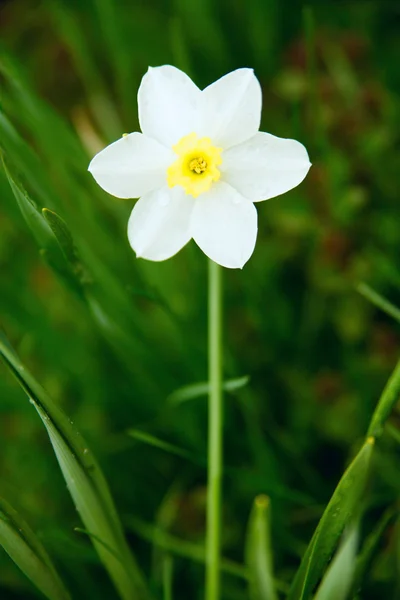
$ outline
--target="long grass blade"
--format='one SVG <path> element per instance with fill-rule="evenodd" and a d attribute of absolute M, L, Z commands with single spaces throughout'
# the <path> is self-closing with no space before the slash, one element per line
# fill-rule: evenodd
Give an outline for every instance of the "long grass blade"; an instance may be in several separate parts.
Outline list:
<path fill-rule="evenodd" d="M 249 584 L 250 598 L 253 600 L 277 600 L 277 596 L 273 576 L 273 556 L 270 535 L 270 522 L 271 518 L 270 511 L 270 501 L 268 497 L 264 495 L 260 495 L 255 499 L 250 516 L 248 527 L 246 549 L 246 561 L 249 571 Z"/>
<path fill-rule="evenodd" d="M 35 380 L 21 362 L 4 337 L 0 336 L 0 355 L 25 391 L 45 426 L 72 498 L 84 524 L 86 529 L 93 534 L 91 539 L 96 550 L 121 596 L 125 600 L 149 598 L 148 592 L 136 563 L 126 543 L 121 525 L 107 484 L 97 463 L 82 437 L 70 421 Z M 102 540 L 101 544 L 94 536 Z M 112 553 L 107 546 L 113 549 Z M 116 555 L 122 558 L 117 560 Z"/>
<path fill-rule="evenodd" d="M 70 596 L 56 571 L 48 554 L 40 541 L 28 525 L 14 509 L 4 499 L 0 497 L 0 544 L 15 563 L 40 591 L 50 600 L 70 600 Z"/>
<path fill-rule="evenodd" d="M 313 600 L 346 600 L 349 596 L 350 590 L 354 576 L 356 565 L 356 558 L 358 542 L 358 528 L 354 525 L 345 535 L 344 539 L 335 556 L 329 566 Z"/>
<path fill-rule="evenodd" d="M 287 600 L 305 600 L 309 598 L 312 591 L 321 576 L 344 529 L 355 516 L 361 505 L 370 463 L 373 447 L 375 441 L 373 437 L 369 437 L 344 473 L 325 510 L 304 555 Z"/>

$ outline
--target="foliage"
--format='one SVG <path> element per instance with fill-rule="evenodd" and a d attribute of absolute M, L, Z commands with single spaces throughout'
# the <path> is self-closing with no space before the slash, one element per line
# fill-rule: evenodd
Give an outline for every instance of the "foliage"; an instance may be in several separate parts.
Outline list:
<path fill-rule="evenodd" d="M 124 132 L 138 130 L 136 89 L 148 66 L 170 63 L 186 70 L 202 87 L 240 65 L 254 67 L 263 87 L 263 130 L 302 141 L 314 164 L 304 185 L 259 207 L 259 234 L 255 254 L 243 271 L 224 271 L 225 357 L 225 459 L 223 529 L 223 599 L 329 597 L 344 557 L 352 556 L 350 599 L 396 598 L 400 589 L 398 561 L 400 527 L 397 523 L 399 428 L 398 324 L 400 297 L 398 202 L 399 45 L 394 5 L 369 2 L 292 4 L 290 10 L 279 0 L 240 2 L 144 2 L 17 0 L 1 5 L 0 84 L 0 150 L 6 167 L 0 171 L 0 325 L 20 358 L 2 341 L 1 354 L 14 374 L 21 360 L 58 415 L 61 408 L 88 442 L 108 481 L 99 485 L 107 500 L 97 515 L 114 523 L 95 530 L 81 521 L 69 496 L 43 423 L 62 462 L 65 424 L 50 431 L 54 417 L 33 398 L 24 376 L 17 377 L 39 412 L 40 419 L 7 368 L 0 367 L 0 491 L 3 513 L 13 514 L 12 523 L 29 521 L 26 539 L 1 516 L 0 544 L 16 543 L 13 559 L 32 580 L 32 565 L 40 564 L 37 580 L 68 589 L 72 598 L 117 598 L 119 588 L 112 585 L 113 574 L 128 560 L 134 582 L 153 598 L 203 597 L 206 458 L 206 265 L 202 253 L 191 243 L 173 259 L 159 264 L 136 259 L 127 242 L 126 223 L 134 202 L 112 198 L 96 186 L 86 168 L 92 155 Z M 4 552 L 0 554 L 0 597 L 33 598 L 36 590 Z M 359 520 L 357 544 L 342 543 L 334 560 L 328 565 L 344 529 L 356 516 Z M 93 474 L 76 461 L 63 469 L 73 469 L 92 493 Z M 268 515 L 250 507 L 269 496 Z M 109 486 L 127 535 L 124 541 Z M 91 543 L 108 566 L 110 579 Z"/>

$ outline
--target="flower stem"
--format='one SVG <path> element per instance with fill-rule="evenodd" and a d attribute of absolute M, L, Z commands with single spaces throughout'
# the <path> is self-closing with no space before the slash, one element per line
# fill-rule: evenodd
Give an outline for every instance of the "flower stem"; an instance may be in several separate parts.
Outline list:
<path fill-rule="evenodd" d="M 208 422 L 208 474 L 207 497 L 206 563 L 206 600 L 218 600 L 220 596 L 221 510 L 222 445 L 223 429 L 222 360 L 222 270 L 219 265 L 210 260 L 209 265 L 208 319 L 208 345 L 209 391 Z"/>

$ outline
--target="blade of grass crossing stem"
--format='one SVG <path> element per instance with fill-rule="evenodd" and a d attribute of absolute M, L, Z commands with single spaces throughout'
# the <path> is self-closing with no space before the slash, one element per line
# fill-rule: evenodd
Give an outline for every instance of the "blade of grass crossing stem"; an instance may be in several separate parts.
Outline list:
<path fill-rule="evenodd" d="M 27 394 L 45 426 L 74 503 L 87 531 L 101 539 L 102 543 L 92 537 L 93 544 L 98 554 L 120 594 L 124 600 L 150 598 L 135 561 L 128 548 L 118 516 L 105 479 L 96 461 L 83 439 L 70 421 L 51 399 L 22 364 L 2 334 L 0 340 L 0 355 Z M 109 551 L 106 546 L 112 548 L 115 553 Z"/>
<path fill-rule="evenodd" d="M 400 360 L 396 366 L 383 391 L 372 417 L 367 434 L 367 436 L 379 437 L 383 431 L 385 423 L 394 407 L 398 401 L 400 393 Z"/>
<path fill-rule="evenodd" d="M 128 517 L 126 520 L 127 527 L 144 540 L 163 549 L 176 556 L 201 564 L 205 564 L 205 550 L 204 546 L 178 538 L 160 528 L 133 517 Z M 249 579 L 248 569 L 240 563 L 222 557 L 221 562 L 221 572 L 245 581 Z M 275 588 L 280 592 L 287 595 L 288 589 L 287 584 L 280 580 L 275 579 Z"/>
<path fill-rule="evenodd" d="M 27 524 L 11 506 L 4 499 L 0 498 L 0 544 L 18 567 L 46 597 L 52 600 L 70 600 L 70 596 L 57 573 L 46 551 L 40 541 Z"/>
<path fill-rule="evenodd" d="M 361 505 L 368 473 L 370 461 L 375 440 L 373 437 L 369 437 L 344 473 L 329 502 L 323 514 L 303 557 L 301 564 L 297 572 L 287 600 L 305 600 L 309 598 L 314 587 L 320 578 L 345 527 L 356 515 Z"/>
<path fill-rule="evenodd" d="M 327 570 L 314 598 L 314 600 L 347 600 L 355 573 L 358 541 L 358 527 L 352 526 L 348 532 L 346 532 L 343 540 Z"/>
<path fill-rule="evenodd" d="M 177 389 L 168 396 L 167 401 L 172 404 L 179 404 L 189 400 L 195 399 L 204 396 L 208 395 L 210 388 L 209 382 L 199 382 L 197 383 L 190 384 Z M 246 386 L 250 380 L 250 376 L 242 376 L 242 377 L 226 380 L 222 384 L 222 390 L 229 392 L 233 392 Z"/>
<path fill-rule="evenodd" d="M 251 600 L 277 600 L 277 596 L 273 578 L 273 556 L 270 535 L 270 501 L 268 497 L 264 495 L 256 496 L 250 516 L 248 527 L 246 547 L 246 562 L 249 572 L 249 592 Z"/>

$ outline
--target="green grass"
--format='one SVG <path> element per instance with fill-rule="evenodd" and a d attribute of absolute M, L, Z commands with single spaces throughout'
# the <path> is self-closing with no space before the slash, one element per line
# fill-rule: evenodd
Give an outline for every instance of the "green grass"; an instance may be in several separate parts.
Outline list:
<path fill-rule="evenodd" d="M 253 66 L 263 88 L 263 129 L 281 137 L 293 137 L 306 144 L 313 166 L 304 184 L 284 196 L 258 204 L 259 234 L 255 253 L 243 271 L 224 271 L 224 439 L 222 596 L 223 600 L 328 599 L 346 564 L 348 599 L 398 598 L 399 589 L 400 524 L 398 520 L 399 478 L 399 387 L 397 370 L 382 394 L 399 357 L 400 268 L 399 185 L 400 46 L 394 5 L 370 2 L 324 3 L 242 2 L 114 2 L 107 0 L 30 2 L 17 0 L 0 5 L 0 150 L 5 166 L 0 172 L 0 352 L 6 362 L 0 365 L 0 542 L 16 563 L 0 551 L 0 596 L 6 600 L 32 598 L 39 593 L 22 572 L 57 599 L 69 592 L 73 599 L 149 598 L 171 600 L 203 598 L 207 447 L 207 262 L 193 242 L 168 262 L 152 263 L 136 259 L 127 242 L 126 225 L 133 202 L 108 197 L 94 182 L 86 169 L 93 154 L 123 133 L 138 130 L 136 92 L 146 67 L 169 63 L 184 69 L 203 87 L 236 67 Z M 355 527 L 339 546 L 342 530 L 356 519 Z M 268 495 L 268 509 L 256 503 Z M 67 490 L 53 447 L 68 484 Z"/>

